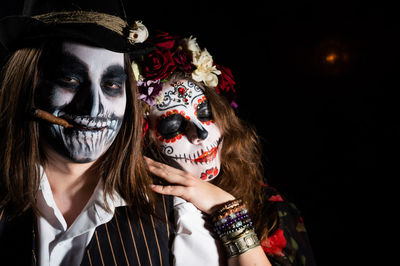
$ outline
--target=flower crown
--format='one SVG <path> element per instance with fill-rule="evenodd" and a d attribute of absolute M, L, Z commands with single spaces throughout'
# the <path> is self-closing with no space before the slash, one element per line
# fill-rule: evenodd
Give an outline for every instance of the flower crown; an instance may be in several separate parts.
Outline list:
<path fill-rule="evenodd" d="M 162 82 L 166 82 L 171 74 L 175 71 L 180 71 L 187 74 L 190 74 L 192 79 L 198 82 L 203 82 L 205 86 L 215 88 L 218 94 L 225 96 L 234 108 L 238 108 L 235 100 L 236 96 L 236 92 L 234 88 L 235 83 L 231 69 L 214 64 L 212 57 L 206 49 L 201 50 L 195 38 L 191 37 L 182 39 L 176 36 L 172 36 L 165 32 L 159 31 L 147 41 L 155 47 L 152 51 L 138 60 L 132 62 L 132 68 L 136 78 L 139 92 L 140 94 L 139 98 L 150 106 L 160 103 L 162 100 L 160 93 L 162 89 Z"/>

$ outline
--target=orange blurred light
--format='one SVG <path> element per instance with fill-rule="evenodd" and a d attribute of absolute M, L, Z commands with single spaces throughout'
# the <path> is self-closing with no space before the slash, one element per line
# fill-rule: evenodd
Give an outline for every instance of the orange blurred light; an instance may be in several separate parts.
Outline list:
<path fill-rule="evenodd" d="M 336 62 L 338 56 L 336 55 L 338 54 L 332 53 L 328 54 L 325 58 L 326 62 L 332 64 Z"/>

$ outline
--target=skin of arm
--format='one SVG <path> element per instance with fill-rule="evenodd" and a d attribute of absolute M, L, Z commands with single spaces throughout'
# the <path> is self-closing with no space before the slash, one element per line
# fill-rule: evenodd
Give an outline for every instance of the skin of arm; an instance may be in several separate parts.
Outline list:
<path fill-rule="evenodd" d="M 218 187 L 208 182 L 203 181 L 191 174 L 145 157 L 146 162 L 149 168 L 150 172 L 171 183 L 171 185 L 161 186 L 163 185 L 152 185 L 153 191 L 162 194 L 176 196 L 183 198 L 183 199 L 192 203 L 200 210 L 210 215 L 215 209 L 215 207 L 228 201 L 235 199 L 234 196 Z M 232 266 L 237 265 L 244 266 L 257 265 L 271 265 L 260 245 L 238 256 L 234 257 L 228 259 L 228 265 Z"/>

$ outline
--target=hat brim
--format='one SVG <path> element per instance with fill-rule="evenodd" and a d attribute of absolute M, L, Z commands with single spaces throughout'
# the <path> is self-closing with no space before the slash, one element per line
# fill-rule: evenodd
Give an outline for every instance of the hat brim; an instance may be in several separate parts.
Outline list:
<path fill-rule="evenodd" d="M 146 45 L 142 43 L 131 44 L 125 36 L 99 25 L 91 23 L 77 23 L 55 24 L 47 24 L 31 17 L 21 16 L 11 16 L 3 18 L 0 22 L 0 42 L 8 52 L 12 52 L 18 49 L 23 48 L 47 39 L 59 39 L 80 41 L 116 52 L 135 54 L 141 54 L 146 53 Z"/>

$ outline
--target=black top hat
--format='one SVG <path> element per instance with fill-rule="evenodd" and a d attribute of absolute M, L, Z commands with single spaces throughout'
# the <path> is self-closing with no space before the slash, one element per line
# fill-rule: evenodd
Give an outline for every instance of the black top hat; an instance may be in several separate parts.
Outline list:
<path fill-rule="evenodd" d="M 145 26 L 140 22 L 136 22 L 131 26 L 128 24 L 122 0 L 106 0 L 108 1 L 94 0 L 25 0 L 22 15 L 5 17 L 0 22 L 0 43 L 10 52 L 20 48 L 26 47 L 38 40 L 60 38 L 82 41 L 117 52 L 134 52 L 144 48 L 141 43 L 147 38 L 148 32 Z"/>

